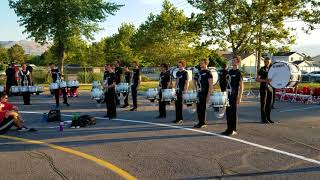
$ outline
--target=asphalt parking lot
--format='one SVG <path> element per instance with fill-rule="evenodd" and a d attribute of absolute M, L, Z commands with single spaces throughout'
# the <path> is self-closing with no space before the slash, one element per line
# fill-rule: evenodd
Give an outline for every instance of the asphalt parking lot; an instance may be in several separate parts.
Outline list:
<path fill-rule="evenodd" d="M 58 122 L 49 123 L 41 121 L 43 113 L 54 107 L 54 99 L 49 95 L 32 96 L 31 106 L 22 106 L 22 97 L 14 97 L 9 100 L 19 106 L 28 127 L 38 128 L 38 132 L 18 132 L 13 128 L 3 136 L 0 136 L 0 178 L 5 180 L 12 179 L 72 179 L 76 180 L 101 179 L 228 179 L 320 179 L 320 105 L 311 105 L 277 102 L 271 118 L 277 123 L 264 125 L 260 123 L 259 101 L 253 98 L 245 98 L 239 109 L 238 135 L 230 138 L 218 134 L 226 129 L 226 121 L 216 119 L 212 111 L 208 110 L 208 128 L 197 130 L 192 128 L 196 121 L 195 114 L 190 110 L 185 110 L 184 115 L 185 122 L 179 126 L 170 122 L 174 119 L 174 106 L 167 106 L 167 119 L 154 119 L 158 115 L 157 105 L 140 98 L 138 112 L 130 112 L 126 109 L 118 109 L 118 119 L 108 120 L 102 117 L 106 114 L 105 104 L 98 108 L 95 101 L 91 100 L 88 93 L 83 93 L 77 98 L 69 98 L 71 107 L 61 106 L 64 121 L 69 121 L 73 113 L 89 114 L 97 117 L 97 125 L 76 129 L 65 128 L 64 132 L 58 132 Z"/>

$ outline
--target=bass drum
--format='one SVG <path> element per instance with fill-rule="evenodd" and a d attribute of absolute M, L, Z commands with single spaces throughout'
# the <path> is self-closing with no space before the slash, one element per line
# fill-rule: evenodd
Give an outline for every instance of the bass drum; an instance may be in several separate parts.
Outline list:
<path fill-rule="evenodd" d="M 297 65 L 285 62 L 275 62 L 270 68 L 268 74 L 268 79 L 272 79 L 271 80 L 270 84 L 273 88 L 280 89 L 288 87 L 295 87 L 300 82 L 301 78 L 301 72 Z"/>
<path fill-rule="evenodd" d="M 211 71 L 213 79 L 213 85 L 216 85 L 218 83 L 219 79 L 219 73 L 215 67 L 209 67 L 209 69 L 208 67 L 209 71 Z"/>
<path fill-rule="evenodd" d="M 173 68 L 171 68 L 170 71 L 171 76 L 174 80 L 175 79 L 178 77 L 176 75 L 179 70 L 179 68 L 175 67 Z"/>

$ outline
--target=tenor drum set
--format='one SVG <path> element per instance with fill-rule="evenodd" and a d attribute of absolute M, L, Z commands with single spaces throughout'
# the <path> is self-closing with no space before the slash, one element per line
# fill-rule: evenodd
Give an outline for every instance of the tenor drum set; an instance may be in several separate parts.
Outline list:
<path fill-rule="evenodd" d="M 34 93 L 39 94 L 43 92 L 44 92 L 44 87 L 42 86 L 11 86 L 10 91 L 13 94 L 18 95 L 22 93 L 28 93 L 32 94 Z M 0 86 L 1 88 L 0 87 L 0 92 L 4 92 L 4 87 L 2 86 Z"/>
<path fill-rule="evenodd" d="M 78 95 L 77 90 L 79 87 L 79 82 L 75 80 L 69 80 L 68 82 L 64 81 L 62 81 L 58 83 L 57 82 L 53 83 L 52 82 L 49 86 L 49 88 L 52 95 L 54 90 L 58 90 L 64 88 L 66 89 L 67 95 L 68 97 L 72 96 L 73 97 L 77 97 Z M 61 95 L 61 92 L 60 93 Z"/>

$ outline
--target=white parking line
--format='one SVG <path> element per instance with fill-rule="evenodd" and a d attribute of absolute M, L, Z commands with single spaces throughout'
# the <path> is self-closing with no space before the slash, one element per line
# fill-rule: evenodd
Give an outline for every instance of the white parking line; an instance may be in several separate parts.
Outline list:
<path fill-rule="evenodd" d="M 278 112 L 282 113 L 283 112 L 287 112 L 300 111 L 310 109 L 320 109 L 320 106 L 310 106 L 312 107 L 298 108 L 290 109 L 279 111 Z"/>
<path fill-rule="evenodd" d="M 292 157 L 312 163 L 319 165 L 320 165 L 320 161 L 315 159 L 312 159 L 307 157 L 292 153 L 280 150 L 266 146 L 254 143 L 244 140 L 227 136 L 224 136 L 216 133 L 195 129 L 185 127 L 159 123 L 155 123 L 146 121 L 130 120 L 126 119 L 112 119 L 112 121 L 130 122 L 131 123 L 146 124 L 153 125 L 163 127 L 168 127 L 190 131 L 215 136 L 233 141 L 252 146 L 262 149 L 268 150 L 274 152 Z M 26 111 L 21 111 L 21 113 L 30 114 L 41 114 L 43 113 Z M 71 117 L 73 115 L 61 114 L 61 116 Z M 95 118 L 98 119 L 107 120 L 107 118 L 97 117 Z"/>

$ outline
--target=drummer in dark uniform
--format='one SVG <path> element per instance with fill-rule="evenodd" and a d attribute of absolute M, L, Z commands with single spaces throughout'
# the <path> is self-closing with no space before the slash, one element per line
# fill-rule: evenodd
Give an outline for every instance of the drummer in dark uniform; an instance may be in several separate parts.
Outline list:
<path fill-rule="evenodd" d="M 23 86 L 31 86 L 32 84 L 32 77 L 31 72 L 27 70 L 27 68 L 26 64 L 22 64 L 22 68 L 20 72 L 19 73 L 20 85 Z M 31 105 L 30 102 L 30 96 L 31 96 L 29 92 L 23 92 L 23 97 L 24 105 Z"/>
<path fill-rule="evenodd" d="M 168 89 L 170 84 L 171 78 L 170 71 L 168 70 L 169 68 L 168 64 L 161 64 L 161 68 L 162 72 L 160 73 L 159 82 L 159 89 L 160 87 L 159 96 L 159 116 L 155 117 L 158 118 L 166 118 L 166 102 L 164 101 L 162 101 L 162 92 L 164 89 Z"/>
<path fill-rule="evenodd" d="M 6 82 L 6 94 L 9 95 L 10 95 L 10 90 L 11 86 L 16 86 L 18 85 L 16 80 L 15 77 L 16 72 L 15 71 L 15 65 L 14 63 L 10 63 L 12 64 L 6 69 L 6 73 L 5 71 L 7 77 Z"/>
<path fill-rule="evenodd" d="M 126 65 L 124 67 L 124 79 L 126 84 L 127 82 L 130 86 L 131 82 L 132 75 L 130 74 L 132 74 L 129 69 L 129 67 L 130 66 Z M 124 100 L 124 104 L 125 105 L 121 106 L 121 108 L 125 108 L 129 106 L 128 100 L 129 94 L 129 92 L 122 94 L 125 96 Z"/>
<path fill-rule="evenodd" d="M 50 72 L 49 72 L 51 75 L 54 83 L 59 83 L 61 82 L 61 78 L 62 74 L 60 72 L 58 68 L 57 69 L 54 63 L 51 63 L 49 64 L 50 68 Z M 56 102 L 56 106 L 58 109 L 59 105 L 59 90 L 61 90 L 61 91 L 63 95 L 63 104 L 66 104 L 68 107 L 69 105 L 67 98 L 67 95 L 66 88 L 60 88 L 62 89 L 56 89 L 54 90 L 54 94 Z"/>
<path fill-rule="evenodd" d="M 200 60 L 200 67 L 201 69 L 198 74 L 197 82 L 197 86 L 199 102 L 197 104 L 197 111 L 199 123 L 194 126 L 196 128 L 202 128 L 206 127 L 206 105 L 209 100 L 210 95 L 212 94 L 213 86 L 213 77 L 211 71 L 208 70 L 207 67 L 209 63 L 209 60 L 207 59 L 204 59 Z"/>
<path fill-rule="evenodd" d="M 241 61 L 241 57 L 239 56 L 234 56 L 232 60 L 232 69 L 229 70 L 228 73 L 227 89 L 229 102 L 230 107 L 226 107 L 227 128 L 222 134 L 228 136 L 237 135 L 237 121 L 238 117 L 237 112 L 237 107 L 238 105 L 241 101 L 243 90 L 243 77 L 241 72 L 238 68 L 238 64 L 239 65 Z"/>
<path fill-rule="evenodd" d="M 182 98 L 183 93 L 188 89 L 188 74 L 186 70 L 185 71 L 186 62 L 185 60 L 181 60 L 178 64 L 178 69 L 179 69 L 176 74 L 176 93 L 177 99 L 175 102 L 176 116 L 176 120 L 173 121 L 173 122 L 178 124 L 183 122 L 183 117 L 182 113 L 183 109 Z"/>
<path fill-rule="evenodd" d="M 106 117 L 110 118 L 108 119 L 116 118 L 117 115 L 116 110 L 116 94 L 115 90 L 116 82 L 116 76 L 113 69 L 114 68 L 112 64 L 108 64 L 107 66 L 107 70 L 108 72 L 105 78 L 106 78 L 104 82 L 104 86 L 106 90 L 105 94 L 105 98 L 107 110 L 107 114 Z"/>
<path fill-rule="evenodd" d="M 222 68 L 219 72 L 219 83 L 221 91 L 221 92 L 225 92 L 227 87 L 227 74 L 228 76 L 227 64 L 223 64 Z"/>
<path fill-rule="evenodd" d="M 121 83 L 123 71 L 122 67 L 120 65 L 120 61 L 118 60 L 116 61 L 115 62 L 115 73 L 114 71 L 116 78 L 116 84 L 117 86 L 120 82 Z M 116 104 L 117 106 L 120 105 L 120 99 L 119 101 L 120 94 L 117 94 L 116 99 Z"/>
<path fill-rule="evenodd" d="M 268 84 L 272 81 L 269 79 L 268 78 L 268 74 L 271 63 L 271 61 L 269 57 L 266 57 L 264 60 L 264 66 L 261 68 L 260 69 L 256 78 L 256 82 L 260 82 L 260 93 L 261 113 L 261 119 L 262 123 L 274 123 L 271 119 L 271 113 L 273 97 L 273 90 L 271 86 Z"/>
<path fill-rule="evenodd" d="M 132 83 L 131 88 L 132 94 L 133 108 L 129 110 L 132 111 L 136 111 L 137 109 L 137 90 L 140 84 L 141 80 L 141 76 L 139 67 L 138 62 L 134 61 L 133 64 Z"/>

